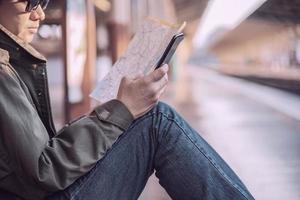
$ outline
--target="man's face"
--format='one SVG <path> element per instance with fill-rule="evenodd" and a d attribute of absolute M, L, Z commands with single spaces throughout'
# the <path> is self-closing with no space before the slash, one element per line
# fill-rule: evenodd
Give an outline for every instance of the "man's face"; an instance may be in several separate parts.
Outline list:
<path fill-rule="evenodd" d="M 0 3 L 0 24 L 2 25 L 11 32 L 17 36 L 25 42 L 29 43 L 32 41 L 34 36 L 37 32 L 41 21 L 44 20 L 45 16 L 43 9 L 39 6 L 35 9 L 31 11 L 26 12 L 26 7 L 28 3 L 27 1 L 23 0 L 1 0 Z"/>

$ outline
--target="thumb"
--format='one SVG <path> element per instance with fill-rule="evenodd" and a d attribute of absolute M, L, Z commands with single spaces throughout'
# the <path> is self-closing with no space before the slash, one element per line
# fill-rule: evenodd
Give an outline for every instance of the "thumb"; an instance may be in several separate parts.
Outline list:
<path fill-rule="evenodd" d="M 132 80 L 135 81 L 142 78 L 144 76 L 141 74 L 136 74 L 138 75 L 134 76 Z"/>
<path fill-rule="evenodd" d="M 120 85 L 122 85 L 129 81 L 129 78 L 125 76 L 123 77 L 122 78 L 120 82 Z"/>

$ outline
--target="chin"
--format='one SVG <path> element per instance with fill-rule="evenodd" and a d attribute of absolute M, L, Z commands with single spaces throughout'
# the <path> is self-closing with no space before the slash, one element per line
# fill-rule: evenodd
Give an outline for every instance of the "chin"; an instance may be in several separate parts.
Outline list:
<path fill-rule="evenodd" d="M 31 43 L 33 41 L 34 37 L 35 36 L 31 36 L 33 37 L 27 38 L 25 42 L 27 43 Z"/>
<path fill-rule="evenodd" d="M 23 34 L 18 36 L 20 39 L 26 43 L 31 43 L 33 41 L 35 34 L 31 33 L 26 33 L 28 34 Z"/>
<path fill-rule="evenodd" d="M 21 39 L 26 43 L 31 43 L 33 41 L 34 37 L 34 35 L 30 36 L 29 36 L 22 38 Z"/>

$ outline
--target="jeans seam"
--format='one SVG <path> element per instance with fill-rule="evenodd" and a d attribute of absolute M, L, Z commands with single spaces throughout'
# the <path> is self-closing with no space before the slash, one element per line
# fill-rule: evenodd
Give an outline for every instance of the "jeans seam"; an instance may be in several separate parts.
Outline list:
<path fill-rule="evenodd" d="M 165 117 L 169 120 L 174 122 L 182 131 L 187 138 L 191 141 L 202 154 L 203 155 L 204 155 L 212 166 L 216 169 L 223 179 L 227 182 L 234 188 L 240 192 L 246 199 L 248 199 L 247 196 L 243 190 L 238 187 L 240 186 L 238 186 L 230 180 L 230 179 L 221 168 L 221 167 L 217 165 L 215 161 L 208 155 L 206 155 L 206 152 L 203 152 L 203 148 L 199 147 L 190 137 L 186 132 L 184 128 L 181 127 L 179 122 L 175 119 L 172 118 L 168 115 L 164 113 L 159 111 L 160 114 Z M 155 113 L 156 112 L 152 113 L 155 114 Z"/>

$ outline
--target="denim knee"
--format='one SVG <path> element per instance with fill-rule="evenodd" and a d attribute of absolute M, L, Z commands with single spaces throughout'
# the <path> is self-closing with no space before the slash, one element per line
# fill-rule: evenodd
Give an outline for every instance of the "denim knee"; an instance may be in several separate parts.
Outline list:
<path fill-rule="evenodd" d="M 169 117 L 169 118 L 173 118 L 178 115 L 174 109 L 170 106 L 167 104 L 163 102 L 158 102 L 157 104 L 149 113 L 153 114 L 154 113 L 158 114 L 162 114 Z"/>

